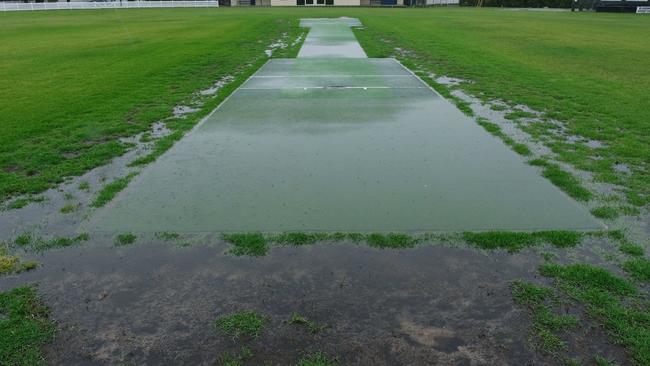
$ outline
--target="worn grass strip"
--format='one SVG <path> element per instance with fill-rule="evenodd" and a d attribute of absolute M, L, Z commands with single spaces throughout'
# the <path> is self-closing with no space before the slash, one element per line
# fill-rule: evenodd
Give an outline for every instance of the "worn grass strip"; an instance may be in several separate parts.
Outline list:
<path fill-rule="evenodd" d="M 455 234 L 443 234 L 373 233 L 339 232 L 332 233 L 314 232 L 287 232 L 278 234 L 250 233 L 234 233 L 222 235 L 222 239 L 232 245 L 230 252 L 236 255 L 261 256 L 266 255 L 271 245 L 286 245 L 301 246 L 319 243 L 342 243 L 365 244 L 372 247 L 382 249 L 405 249 L 432 242 L 438 242 L 461 241 L 473 246 L 488 250 L 503 249 L 513 253 L 527 247 L 549 244 L 559 248 L 566 248 L 578 246 L 587 233 L 566 231 L 513 232 L 503 231 L 493 231 L 489 232 L 467 232 Z"/>
<path fill-rule="evenodd" d="M 535 246 L 547 243 L 559 248 L 575 247 L 580 243 L 584 235 L 584 233 L 568 231 L 546 231 L 529 233 L 523 232 L 493 231 L 491 232 L 477 232 L 479 233 L 469 232 L 463 233 L 463 239 L 468 243 L 483 249 L 504 249 L 512 253 L 516 252 L 526 247 Z"/>
<path fill-rule="evenodd" d="M 90 239 L 90 235 L 87 233 L 81 233 L 73 237 L 56 237 L 46 238 L 33 235 L 29 233 L 25 233 L 18 236 L 14 239 L 14 245 L 23 249 L 37 252 L 41 252 L 52 249 L 68 247 L 75 245 L 77 245 Z"/>
<path fill-rule="evenodd" d="M 95 199 L 91 204 L 92 207 L 101 207 L 105 205 L 109 202 L 121 191 L 128 186 L 129 183 L 138 173 L 133 172 L 125 176 L 117 179 L 103 187 L 98 193 Z"/>

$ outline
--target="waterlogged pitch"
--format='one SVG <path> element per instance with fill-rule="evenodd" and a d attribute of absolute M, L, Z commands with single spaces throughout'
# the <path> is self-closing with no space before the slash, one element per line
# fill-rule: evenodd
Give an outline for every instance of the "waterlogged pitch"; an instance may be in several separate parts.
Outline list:
<path fill-rule="evenodd" d="M 97 213 L 90 223 L 90 230 L 147 232 L 162 231 L 192 232 L 205 231 L 427 231 L 488 230 L 601 229 L 597 221 L 496 138 L 489 134 L 393 59 L 370 59 L 362 57 L 341 29 L 349 20 L 340 23 L 310 21 L 311 30 L 298 59 L 273 59 L 264 66 L 198 127 L 155 163 L 145 169 L 115 201 Z M 328 38 L 329 30 L 337 35 Z"/>

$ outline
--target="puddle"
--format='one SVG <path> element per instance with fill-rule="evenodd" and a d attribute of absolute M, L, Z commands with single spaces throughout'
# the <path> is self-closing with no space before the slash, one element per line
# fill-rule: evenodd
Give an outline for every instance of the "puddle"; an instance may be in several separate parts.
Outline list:
<path fill-rule="evenodd" d="M 28 283 L 39 282 L 38 292 L 52 310 L 52 317 L 61 327 L 54 343 L 47 347 L 46 358 L 53 364 L 180 364 L 213 365 L 226 353 L 237 353 L 242 345 L 249 347 L 254 355 L 245 364 L 292 365 L 305 354 L 323 352 L 337 358 L 342 365 L 417 365 L 430 364 L 513 365 L 554 363 L 542 354 L 535 353 L 528 345 L 530 323 L 526 309 L 513 304 L 509 284 L 514 280 L 539 281 L 537 273 L 540 258 L 528 251 L 513 255 L 499 252 L 487 254 L 471 249 L 440 246 L 423 246 L 406 250 L 385 250 L 352 244 L 319 244 L 297 247 L 274 247 L 265 257 L 251 258 L 225 254 L 229 245 L 208 236 L 199 244 L 183 248 L 142 238 L 135 246 L 112 247 L 113 236 L 98 236 L 87 246 L 51 251 L 37 258 L 41 264 L 37 270 L 2 279 L 0 291 Z M 214 327 L 216 317 L 245 310 L 254 311 L 266 317 L 265 327 L 257 339 L 234 342 Z M 592 356 L 586 350 L 623 357 L 621 349 L 608 345 L 597 327 L 585 327 L 584 339 L 590 340 L 578 349 L 582 358 Z M 294 312 L 325 327 L 314 335 L 307 328 L 289 322 Z"/>
<path fill-rule="evenodd" d="M 462 79 L 449 77 L 445 76 L 441 76 L 441 77 L 434 78 L 437 83 L 450 86 L 456 86 L 462 83 L 466 82 L 466 81 Z"/>
<path fill-rule="evenodd" d="M 632 172 L 632 171 L 629 166 L 623 163 L 616 163 L 618 164 L 614 164 L 613 169 L 617 172 L 627 174 L 631 174 Z"/>
<path fill-rule="evenodd" d="M 600 228 L 598 223 L 520 160 L 518 156 L 462 115 L 455 107 L 438 96 L 394 60 L 353 59 L 360 56 L 346 53 L 341 43 L 351 42 L 359 47 L 347 23 L 354 20 L 303 20 L 311 29 L 301 52 L 308 52 L 314 44 L 342 52 L 334 58 L 316 58 L 320 53 L 300 54 L 296 60 L 271 60 L 196 131 L 189 135 L 135 181 L 111 206 L 94 217 L 87 228 L 102 231 L 256 231 L 298 230 L 303 231 L 403 231 L 579 229 Z M 336 141 L 336 149 L 331 149 L 331 141 Z"/>
<path fill-rule="evenodd" d="M 586 229 L 600 229 L 600 225 L 517 155 L 434 92 L 393 59 L 298 59 L 272 59 L 239 89 L 212 115 L 139 176 L 105 209 L 99 210 L 86 226 L 86 230 L 150 232 L 171 230 L 181 232 L 265 231 L 416 231 Z"/>
<path fill-rule="evenodd" d="M 177 106 L 175 106 L 172 112 L 174 117 L 179 118 L 186 118 L 187 115 L 190 114 L 194 113 L 200 110 L 200 108 L 193 107 L 181 105 Z"/>
<path fill-rule="evenodd" d="M 234 77 L 229 75 L 224 77 L 223 77 L 216 82 L 209 88 L 199 91 L 199 94 L 205 96 L 210 96 L 214 95 L 222 88 L 229 83 L 233 81 L 234 81 Z"/>
<path fill-rule="evenodd" d="M 244 310 L 253 310 L 268 317 L 268 322 L 259 339 L 247 343 L 255 356 L 246 364 L 293 364 L 303 353 L 320 351 L 337 356 L 341 364 L 365 364 L 382 365 L 473 362 L 480 360 L 479 364 L 520 364 L 525 360 L 538 359 L 525 346 L 527 332 L 526 311 L 512 305 L 508 280 L 533 277 L 537 263 L 528 257 L 502 254 L 487 256 L 474 250 L 442 247 L 426 247 L 403 251 L 382 250 L 347 244 L 275 248 L 265 257 L 254 259 L 224 255 L 225 248 L 222 244 L 177 248 L 162 244 L 144 243 L 129 247 L 112 248 L 106 244 L 48 252 L 38 270 L 4 280 L 0 285 L 4 289 L 24 283 L 39 282 L 39 292 L 53 311 L 52 316 L 63 328 L 48 350 L 47 357 L 52 364 L 167 364 L 212 364 L 227 352 L 237 352 L 241 345 L 220 334 L 213 325 L 217 316 Z M 294 311 L 327 327 L 316 335 L 288 322 Z"/>

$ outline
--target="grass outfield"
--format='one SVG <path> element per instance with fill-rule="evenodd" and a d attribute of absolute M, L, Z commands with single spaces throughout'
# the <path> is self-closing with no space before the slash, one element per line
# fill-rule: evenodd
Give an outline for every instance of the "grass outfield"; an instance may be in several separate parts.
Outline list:
<path fill-rule="evenodd" d="M 269 13 L 250 16 L 244 12 L 228 12 L 199 9 L 148 10 L 120 10 L 0 13 L 0 157 L 0 201 L 14 194 L 39 192 L 70 175 L 78 175 L 125 152 L 127 146 L 118 142 L 117 137 L 128 136 L 147 129 L 151 123 L 170 115 L 174 105 L 181 103 L 195 91 L 209 86 L 221 76 L 234 74 L 248 64 L 262 58 L 266 47 L 280 37 L 281 33 L 295 31 L 298 24 L 291 25 Z"/>
<path fill-rule="evenodd" d="M 294 35 L 299 17 L 342 16 L 359 17 L 366 28 L 356 33 L 369 56 L 384 57 L 399 47 L 416 52 L 418 63 L 437 73 L 475 81 L 462 87 L 475 94 L 525 104 L 567 124 L 570 133 L 603 142 L 603 147 L 594 149 L 582 144 L 569 143 L 549 132 L 549 125 L 536 125 L 527 129 L 544 140 L 566 161 L 596 174 L 596 179 L 627 186 L 630 201 L 642 206 L 650 201 L 649 133 L 650 121 L 644 112 L 649 101 L 650 77 L 645 67 L 650 56 L 650 45 L 645 36 L 650 29 L 650 18 L 624 14 L 583 14 L 476 9 L 247 9 L 223 8 L 219 9 L 168 9 L 29 12 L 0 14 L 0 142 L 0 200 L 16 194 L 41 191 L 69 175 L 77 175 L 124 152 L 128 148 L 115 139 L 148 129 L 149 124 L 169 115 L 172 107 L 213 81 L 263 57 L 264 48 L 286 30 Z M 612 165 L 620 162 L 632 168 L 632 175 L 616 174 Z"/>
<path fill-rule="evenodd" d="M 474 81 L 461 88 L 486 99 L 501 99 L 514 104 L 524 104 L 566 124 L 566 136 L 577 135 L 604 143 L 602 147 L 592 148 L 582 143 L 571 143 L 553 133 L 555 129 L 552 124 L 536 124 L 523 128 L 543 140 L 558 154 L 560 159 L 581 169 L 595 173 L 595 180 L 618 184 L 628 188 L 627 195 L 630 202 L 639 205 L 650 203 L 650 132 L 650 119 L 647 111 L 650 104 L 650 75 L 646 70 L 650 56 L 650 44 L 646 36 L 650 30 L 650 18 L 626 14 L 543 12 L 463 8 L 395 12 L 389 16 L 361 16 L 366 29 L 356 33 L 370 57 L 384 57 L 395 52 L 394 46 L 416 52 L 419 65 L 440 75 L 446 75 Z M 614 164 L 626 164 L 633 172 L 629 175 L 615 173 Z"/>

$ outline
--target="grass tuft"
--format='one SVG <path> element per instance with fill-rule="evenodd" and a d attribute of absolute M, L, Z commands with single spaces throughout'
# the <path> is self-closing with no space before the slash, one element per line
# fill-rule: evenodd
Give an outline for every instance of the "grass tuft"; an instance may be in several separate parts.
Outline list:
<path fill-rule="evenodd" d="M 64 214 L 68 214 L 73 212 L 77 210 L 80 206 L 79 204 L 67 204 L 60 209 L 60 212 Z"/>
<path fill-rule="evenodd" d="M 590 212 L 596 217 L 604 219 L 614 219 L 618 217 L 619 213 L 617 209 L 612 207 L 606 206 L 601 206 L 603 207 L 598 207 L 591 210 Z"/>
<path fill-rule="evenodd" d="M 556 264 L 543 264 L 540 268 L 540 273 L 545 276 L 558 279 L 576 287 L 611 293 L 620 296 L 632 295 L 636 294 L 636 288 L 624 279 L 615 276 L 601 268 L 586 264 L 575 264 L 564 266 Z"/>
<path fill-rule="evenodd" d="M 633 278 L 640 281 L 649 282 L 650 280 L 650 262 L 644 258 L 639 258 L 630 260 L 623 263 L 622 268 Z"/>
<path fill-rule="evenodd" d="M 126 176 L 117 179 L 103 187 L 98 193 L 95 199 L 90 206 L 94 207 L 101 207 L 109 202 L 121 191 L 122 191 L 137 174 L 138 173 L 131 173 Z"/>
<path fill-rule="evenodd" d="M 235 247 L 230 250 L 230 252 L 238 256 L 246 255 L 251 256 L 264 256 L 268 251 L 268 246 L 267 241 L 263 234 L 259 233 L 237 233 L 235 234 L 226 234 L 222 236 L 223 240 L 230 243 Z"/>
<path fill-rule="evenodd" d="M 23 233 L 15 238 L 14 240 L 14 244 L 21 247 L 24 247 L 28 245 L 32 242 L 32 235 L 29 233 Z"/>
<path fill-rule="evenodd" d="M 585 264 L 574 264 L 565 266 L 554 264 L 545 264 L 540 267 L 540 273 L 545 276 L 553 278 L 559 288 L 570 297 L 583 304 L 590 315 L 600 321 L 615 341 L 627 348 L 636 363 L 644 365 L 650 364 L 650 305 L 646 300 L 642 300 L 637 297 L 638 292 L 634 286 L 626 280 L 616 276 L 601 268 Z"/>
<path fill-rule="evenodd" d="M 31 203 L 38 203 L 43 202 L 47 199 L 46 198 L 42 196 L 30 196 L 26 197 L 22 197 L 14 200 L 1 209 L 2 210 L 20 209 L 26 206 Z"/>
<path fill-rule="evenodd" d="M 550 309 L 549 302 L 557 303 L 557 297 L 551 288 L 535 285 L 536 284 L 520 281 L 514 281 L 511 286 L 512 295 L 515 302 L 528 308 L 531 314 L 533 325 L 533 331 L 540 349 L 549 354 L 556 355 L 561 351 L 567 348 L 566 343 L 557 335 L 561 332 L 577 327 L 580 321 L 574 316 L 561 314 L 557 314 Z"/>
<path fill-rule="evenodd" d="M 24 233 L 14 239 L 14 244 L 19 247 L 39 252 L 51 249 L 67 247 L 81 243 L 90 239 L 89 233 L 82 233 L 74 237 L 55 237 L 47 239 L 33 236 L 29 233 Z"/>
<path fill-rule="evenodd" d="M 644 255 L 644 251 L 643 247 L 640 246 L 632 243 L 628 242 L 624 243 L 619 246 L 619 250 L 624 253 L 633 256 L 642 256 Z"/>
<path fill-rule="evenodd" d="M 542 167 L 542 175 L 570 196 L 579 201 L 588 201 L 592 198 L 592 194 L 588 189 L 584 188 L 578 179 L 569 173 L 561 169 L 558 165 L 550 163 L 542 159 L 535 159 L 528 162 L 532 165 Z"/>
<path fill-rule="evenodd" d="M 89 191 L 91 187 L 90 186 L 89 182 L 85 181 L 81 181 L 78 186 L 78 189 L 81 190 L 85 191 Z"/>
<path fill-rule="evenodd" d="M 74 237 L 58 237 L 47 239 L 39 238 L 33 241 L 31 245 L 31 249 L 39 252 L 42 251 L 58 248 L 62 248 L 71 246 L 76 245 L 82 242 L 90 240 L 89 234 L 86 233 L 82 233 Z"/>
<path fill-rule="evenodd" d="M 263 327 L 265 320 L 263 317 L 252 311 L 245 311 L 234 314 L 220 317 L 215 321 L 215 325 L 228 336 L 229 336 L 234 340 L 239 339 L 242 335 L 254 338 L 258 337 Z"/>
<path fill-rule="evenodd" d="M 554 297 L 552 288 L 535 285 L 536 284 L 520 281 L 514 281 L 511 288 L 513 298 L 518 304 L 529 306 L 536 306 L 543 303 L 547 300 Z"/>
<path fill-rule="evenodd" d="M 124 246 L 133 244 L 137 240 L 137 236 L 135 234 L 129 233 L 122 233 L 124 234 L 119 234 L 116 238 L 115 245 L 118 246 Z"/>

